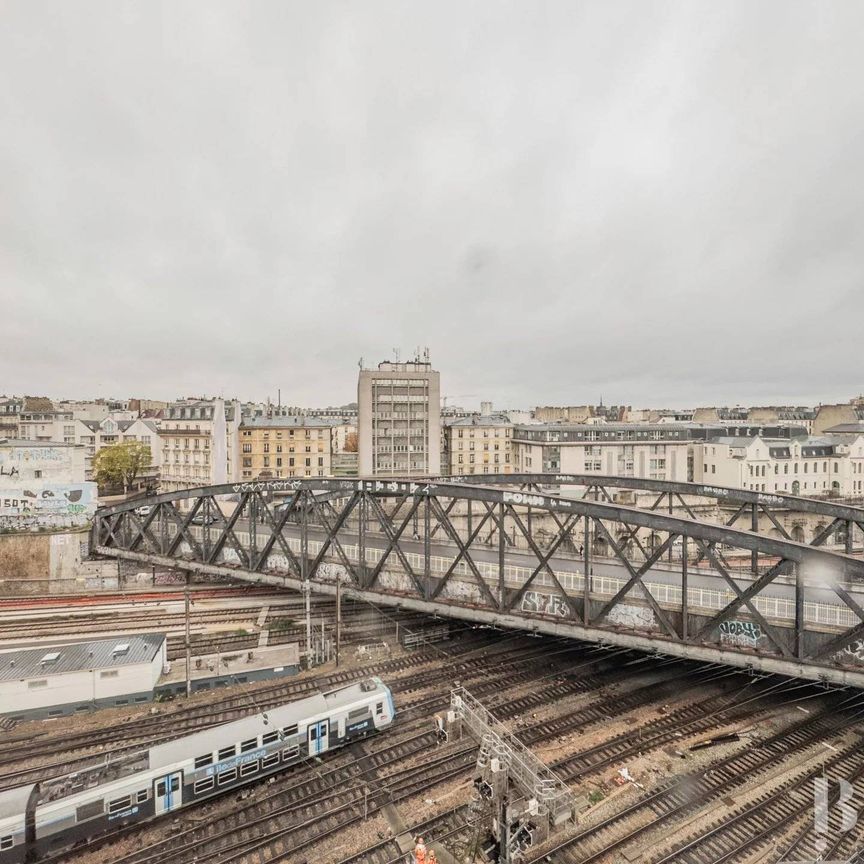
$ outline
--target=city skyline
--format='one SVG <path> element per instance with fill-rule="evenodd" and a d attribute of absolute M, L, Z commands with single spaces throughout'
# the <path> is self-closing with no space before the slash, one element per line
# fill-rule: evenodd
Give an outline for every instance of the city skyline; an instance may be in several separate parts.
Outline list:
<path fill-rule="evenodd" d="M 494 398 L 495 391 L 478 392 L 466 397 L 449 394 L 447 374 L 442 371 L 442 399 L 447 398 L 446 406 L 479 411 L 482 401 L 492 402 L 496 410 L 532 410 L 539 406 L 573 406 L 586 405 L 627 406 L 635 410 L 656 409 L 683 410 L 705 407 L 729 408 L 740 407 L 792 406 L 811 407 L 832 404 L 846 404 L 864 394 L 864 384 L 847 392 L 836 386 L 812 397 L 772 398 L 771 392 L 758 399 L 736 398 L 711 400 L 707 399 L 675 402 L 653 399 L 643 394 L 634 399 L 626 399 L 604 391 L 594 396 L 582 389 L 558 399 L 544 398 L 541 388 L 526 403 L 509 402 L 506 397 Z M 275 406 L 319 409 L 344 407 L 357 401 L 357 364 L 349 372 L 344 388 L 344 398 L 329 399 L 312 396 L 312 401 L 304 402 L 296 397 L 296 391 L 286 384 L 273 386 L 272 392 L 256 387 L 254 393 L 220 391 L 209 384 L 199 391 L 155 392 L 153 388 L 145 387 L 145 392 L 133 391 L 107 392 L 82 390 L 69 392 L 40 392 L 23 390 L 16 379 L 0 380 L 0 397 L 46 397 L 56 402 L 64 400 L 79 401 L 141 398 L 170 402 L 186 399 L 204 398 L 209 399 L 220 398 L 260 404 L 270 403 Z M 433 356 L 433 365 L 440 370 L 441 366 Z M 281 403 L 277 401 L 281 390 Z"/>

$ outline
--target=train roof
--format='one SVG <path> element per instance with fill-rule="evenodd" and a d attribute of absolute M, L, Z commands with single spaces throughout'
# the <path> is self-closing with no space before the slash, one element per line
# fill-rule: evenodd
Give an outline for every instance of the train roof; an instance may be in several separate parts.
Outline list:
<path fill-rule="evenodd" d="M 154 769 L 163 767 L 228 746 L 232 743 L 249 739 L 261 734 L 283 728 L 329 712 L 385 689 L 379 678 L 370 678 L 324 694 L 317 693 L 303 699 L 264 711 L 199 732 L 156 745 L 149 749 L 149 768 Z"/>
<path fill-rule="evenodd" d="M 325 693 L 324 696 L 328 709 L 333 709 L 369 696 L 372 692 L 382 692 L 387 689 L 381 680 L 376 677 L 371 677 L 347 686 Z"/>
<path fill-rule="evenodd" d="M 11 817 L 24 814 L 27 802 L 33 789 L 36 784 L 31 784 L 23 786 L 16 787 L 2 791 L 0 791 L 0 819 Z"/>

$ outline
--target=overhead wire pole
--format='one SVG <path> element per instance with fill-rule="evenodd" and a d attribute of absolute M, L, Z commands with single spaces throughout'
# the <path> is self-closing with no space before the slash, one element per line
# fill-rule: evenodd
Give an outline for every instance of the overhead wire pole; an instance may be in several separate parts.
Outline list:
<path fill-rule="evenodd" d="M 335 646 L 335 665 L 338 669 L 340 661 L 341 622 L 341 580 L 337 575 L 336 588 L 336 623 Z"/>
<path fill-rule="evenodd" d="M 185 673 L 186 695 L 188 699 L 191 695 L 191 650 L 190 627 L 190 574 L 188 570 L 185 575 L 185 588 L 184 593 L 185 615 Z"/>
<path fill-rule="evenodd" d="M 311 666 L 312 658 L 312 636 L 311 613 L 311 588 L 308 570 L 308 539 L 307 512 L 305 495 L 302 493 L 297 497 L 301 504 L 301 578 L 305 595 L 306 641 L 307 668 Z"/>

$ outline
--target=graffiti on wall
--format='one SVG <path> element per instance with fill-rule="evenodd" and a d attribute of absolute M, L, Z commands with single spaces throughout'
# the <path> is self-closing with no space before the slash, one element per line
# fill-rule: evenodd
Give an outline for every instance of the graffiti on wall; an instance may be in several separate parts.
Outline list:
<path fill-rule="evenodd" d="M 0 464 L 8 466 L 26 464 L 33 462 L 56 462 L 63 461 L 67 456 L 66 450 L 62 448 L 48 447 L 28 447 L 24 446 L 0 450 Z"/>
<path fill-rule="evenodd" d="M 651 629 L 657 626 L 654 613 L 651 608 L 630 604 L 622 604 L 615 605 L 607 614 L 606 619 L 609 623 L 637 629 Z"/>
<path fill-rule="evenodd" d="M 759 645 L 764 635 L 759 625 L 753 622 L 732 620 L 723 622 L 719 625 L 720 639 L 721 644 L 754 648 Z"/>
<path fill-rule="evenodd" d="M 95 484 L 91 483 L 37 486 L 30 488 L 0 489 L 0 515 L 9 516 L 44 516 L 54 515 L 87 517 L 94 512 L 96 503 Z"/>
<path fill-rule="evenodd" d="M 521 600 L 521 611 L 529 613 L 552 615 L 560 617 L 569 617 L 570 609 L 564 598 L 557 594 L 553 595 L 535 591 L 526 591 Z"/>

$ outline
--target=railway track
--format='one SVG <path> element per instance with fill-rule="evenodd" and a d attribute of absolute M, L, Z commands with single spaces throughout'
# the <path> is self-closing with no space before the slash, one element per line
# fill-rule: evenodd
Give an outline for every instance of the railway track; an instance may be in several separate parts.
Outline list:
<path fill-rule="evenodd" d="M 545 851 L 538 860 L 550 860 L 564 864 L 592 864 L 620 856 L 620 850 L 632 842 L 644 842 L 643 836 L 661 824 L 674 826 L 675 820 L 682 820 L 707 805 L 732 794 L 746 784 L 774 769 L 785 760 L 799 758 L 810 748 L 821 746 L 821 742 L 835 737 L 857 722 L 857 706 L 853 704 L 851 712 L 843 713 L 841 700 L 829 700 L 818 711 L 760 742 L 712 763 L 709 768 L 684 774 L 668 781 L 597 823 Z"/>
<path fill-rule="evenodd" d="M 864 749 L 860 745 L 832 755 L 824 764 L 801 773 L 792 783 L 785 783 L 779 788 L 764 793 L 722 818 L 711 823 L 709 827 L 657 860 L 657 864 L 725 864 L 768 850 L 770 845 L 776 851 L 776 834 L 803 819 L 811 820 L 813 812 L 813 784 L 817 777 L 824 776 L 835 782 L 841 779 L 857 779 L 864 775 Z M 858 793 L 859 804 L 862 796 Z M 819 860 L 821 854 L 813 860 Z"/>
<path fill-rule="evenodd" d="M 487 703 L 503 721 L 521 719 L 520 739 L 533 745 L 622 718 L 633 710 L 659 704 L 664 713 L 627 732 L 558 760 L 560 770 L 584 777 L 596 773 L 634 753 L 656 749 L 672 739 L 754 717 L 802 687 L 776 685 L 773 678 L 758 682 L 717 666 L 695 667 L 669 660 L 667 681 L 649 680 L 622 693 L 617 685 L 637 672 L 656 678 L 657 666 L 626 665 L 626 651 L 615 656 L 586 646 L 566 645 L 556 657 L 545 639 L 527 644 L 522 639 L 511 648 L 492 651 L 488 643 L 475 642 L 432 669 L 427 660 L 441 655 L 431 648 L 422 656 L 427 668 L 394 670 L 393 691 L 400 695 L 397 723 L 387 735 L 325 756 L 320 763 L 307 763 L 267 784 L 258 784 L 247 800 L 232 802 L 232 812 L 207 815 L 210 805 L 178 815 L 170 841 L 151 843 L 115 858 L 99 856 L 116 864 L 182 864 L 196 860 L 224 864 L 303 860 L 335 838 L 384 806 L 427 794 L 438 785 L 466 779 L 474 765 L 477 745 L 470 741 L 434 748 L 435 735 L 428 726 L 432 713 L 448 703 L 442 688 L 457 678 Z M 552 861 L 572 864 L 599 860 L 645 833 L 657 820 L 672 821 L 723 794 L 724 786 L 754 776 L 787 754 L 806 749 L 811 738 L 843 726 L 841 714 L 825 713 L 803 719 L 799 728 L 778 735 L 775 741 L 736 754 L 739 761 L 697 777 L 668 783 L 617 815 L 559 846 Z M 426 821 L 410 827 L 439 840 L 465 830 L 465 811 L 458 807 Z M 393 864 L 399 844 L 387 839 L 344 860 L 345 864 Z M 530 713 L 568 697 L 593 694 L 597 697 L 564 715 L 531 722 Z M 699 692 L 690 705 L 668 708 L 663 703 L 672 697 L 678 703 L 691 688 Z M 134 826 L 128 833 L 139 839 L 148 826 Z M 680 858 L 681 862 L 704 864 L 711 858 Z M 771 821 L 773 811 L 765 804 L 765 820 Z"/>
<path fill-rule="evenodd" d="M 109 728 L 88 729 L 78 733 L 56 733 L 52 728 L 39 733 L 7 736 L 0 742 L 0 765 L 10 765 L 38 757 L 63 755 L 64 759 L 16 770 L 9 767 L 0 777 L 0 790 L 59 773 L 64 773 L 92 763 L 95 759 L 118 758 L 154 743 L 209 728 L 255 711 L 266 710 L 304 696 L 318 689 L 331 689 L 371 675 L 391 676 L 436 659 L 440 655 L 429 647 L 405 656 L 369 666 L 332 673 L 321 679 L 306 679 L 271 685 L 265 689 L 233 695 L 154 716 L 137 717 Z M 420 672 L 392 683 L 396 692 L 409 693 L 438 682 L 453 669 Z M 485 668 L 483 658 L 460 658 L 460 652 L 453 651 L 458 670 L 464 673 Z M 532 645 L 533 654 L 517 648 L 511 651 L 513 661 L 526 661 L 544 652 Z M 71 755 L 80 749 L 91 751 L 115 744 L 118 739 L 124 740 L 123 746 L 77 757 Z M 478 650 L 477 644 L 470 638 L 460 647 L 465 654 Z"/>

